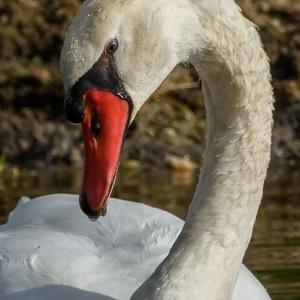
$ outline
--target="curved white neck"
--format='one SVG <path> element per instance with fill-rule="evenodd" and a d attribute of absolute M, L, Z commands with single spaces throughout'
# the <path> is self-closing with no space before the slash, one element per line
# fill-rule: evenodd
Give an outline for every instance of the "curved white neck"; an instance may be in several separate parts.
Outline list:
<path fill-rule="evenodd" d="M 239 20 L 225 28 L 223 22 L 214 25 L 207 35 L 222 35 L 222 38 L 211 39 L 211 46 L 206 51 L 202 49 L 190 52 L 189 60 L 198 71 L 203 83 L 207 113 L 207 124 L 206 147 L 202 171 L 193 200 L 190 206 L 186 223 L 178 239 L 172 248 L 169 255 L 153 274 L 134 295 L 132 299 L 171 299 L 224 300 L 230 299 L 233 287 L 237 278 L 241 263 L 248 245 L 261 199 L 270 153 L 273 101 L 268 60 L 262 48 L 256 31 L 252 25 L 238 13 Z M 197 33 L 193 39 L 197 40 Z"/>

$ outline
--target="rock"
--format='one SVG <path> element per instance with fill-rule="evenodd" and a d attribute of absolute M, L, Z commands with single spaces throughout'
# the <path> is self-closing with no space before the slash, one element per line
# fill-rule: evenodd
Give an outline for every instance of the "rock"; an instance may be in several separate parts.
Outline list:
<path fill-rule="evenodd" d="M 128 169 L 136 169 L 140 167 L 141 165 L 140 161 L 136 160 L 131 159 L 133 160 L 131 160 L 127 159 L 129 160 L 122 161 L 121 165 L 122 165 L 123 168 Z"/>
<path fill-rule="evenodd" d="M 198 168 L 199 167 L 196 163 L 191 161 L 189 157 L 179 157 L 172 155 L 167 155 L 165 159 L 165 161 L 168 167 L 172 168 L 174 170 L 184 172 L 188 171 L 192 171 Z"/>

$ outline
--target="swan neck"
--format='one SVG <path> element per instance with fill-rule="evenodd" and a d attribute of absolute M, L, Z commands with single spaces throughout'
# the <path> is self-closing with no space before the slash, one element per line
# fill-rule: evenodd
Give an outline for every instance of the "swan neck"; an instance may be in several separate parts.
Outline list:
<path fill-rule="evenodd" d="M 259 38 L 251 42 L 256 50 L 255 54 L 249 45 L 242 46 L 235 52 L 233 57 L 228 53 L 226 60 L 222 60 L 222 54 L 214 52 L 215 62 L 208 61 L 196 56 L 191 59 L 203 81 L 203 89 L 207 114 L 206 145 L 201 173 L 193 199 L 190 205 L 186 223 L 180 237 L 172 250 L 179 261 L 187 258 L 190 253 L 195 257 L 194 261 L 184 263 L 185 268 L 194 269 L 198 276 L 194 283 L 199 289 L 199 293 L 206 288 L 206 300 L 228 300 L 232 295 L 233 289 L 238 276 L 242 261 L 251 238 L 253 228 L 262 196 L 263 188 L 270 157 L 273 99 L 270 79 L 268 59 L 261 47 Z"/>
<path fill-rule="evenodd" d="M 186 226 L 196 220 L 209 226 L 211 222 L 205 222 L 198 217 L 207 209 L 221 219 L 231 218 L 236 219 L 236 212 L 231 209 L 236 208 L 241 214 L 245 214 L 244 220 L 248 220 L 250 228 L 256 216 L 257 209 L 260 203 L 265 178 L 270 157 L 273 101 L 272 88 L 270 84 L 270 76 L 267 58 L 263 52 L 261 60 L 257 56 L 254 63 L 246 59 L 247 63 L 234 66 L 235 61 L 231 61 L 231 72 L 228 68 L 229 61 L 224 64 L 213 63 L 204 70 L 206 63 L 194 63 L 203 81 L 203 90 L 205 101 L 207 123 L 206 134 L 206 149 L 203 158 L 203 165 L 195 193 L 189 209 Z M 227 225 L 220 230 L 226 232 Z M 227 213 L 227 218 L 223 215 Z"/>
<path fill-rule="evenodd" d="M 269 66 L 267 58 L 261 47 L 259 38 L 251 40 L 251 44 L 243 44 L 233 53 L 228 52 L 225 60 L 222 52 L 214 52 L 215 62 L 202 60 L 202 57 L 193 57 L 192 61 L 203 80 L 203 89 L 207 114 L 206 147 L 203 166 L 194 196 L 190 206 L 185 226 L 174 250 L 178 253 L 190 252 L 197 256 L 198 276 L 198 285 L 201 281 L 199 289 L 206 287 L 212 287 L 205 299 L 220 300 L 230 299 L 241 265 L 246 250 L 250 241 L 255 220 L 262 196 L 264 183 L 270 156 L 273 100 L 270 82 Z M 251 46 L 256 48 L 255 54 Z M 210 281 L 207 277 L 215 279 Z M 182 246 L 188 246 L 188 250 Z"/>
<path fill-rule="evenodd" d="M 203 165 L 197 186 L 183 230 L 167 257 L 135 295 L 151 295 L 146 299 L 187 299 L 188 290 L 188 299 L 227 300 L 231 298 L 245 252 L 249 243 L 258 209 L 261 201 L 264 182 L 270 157 L 273 100 L 268 59 L 261 45 L 260 39 L 254 26 L 237 12 L 237 17 L 232 24 L 224 18 L 225 22 L 215 23 L 213 27 L 201 32 L 201 41 L 206 40 L 205 48 L 201 42 L 193 49 L 189 51 L 190 55 L 188 60 L 196 68 L 203 83 L 203 89 L 207 114 L 206 145 Z M 196 32 L 193 38 L 196 42 L 200 35 Z"/>

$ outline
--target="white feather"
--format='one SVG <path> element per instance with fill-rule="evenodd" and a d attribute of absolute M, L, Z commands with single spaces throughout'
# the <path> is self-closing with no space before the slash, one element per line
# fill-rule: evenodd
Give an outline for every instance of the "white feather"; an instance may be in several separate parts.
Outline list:
<path fill-rule="evenodd" d="M 167 254 L 182 228 L 183 221 L 164 211 L 141 204 L 113 199 L 109 200 L 108 215 L 95 223 L 90 222 L 86 216 L 80 211 L 78 203 L 78 196 L 72 195 L 50 195 L 37 198 L 18 206 L 14 211 L 7 224 L 0 227 L 0 300 L 30 300 L 53 299 L 96 300 L 129 299 L 133 293 L 151 274 Z M 257 300 L 268 299 L 263 288 L 245 267 L 242 267 L 238 282 L 236 286 L 234 300 Z M 244 295 L 246 290 L 251 296 Z"/>

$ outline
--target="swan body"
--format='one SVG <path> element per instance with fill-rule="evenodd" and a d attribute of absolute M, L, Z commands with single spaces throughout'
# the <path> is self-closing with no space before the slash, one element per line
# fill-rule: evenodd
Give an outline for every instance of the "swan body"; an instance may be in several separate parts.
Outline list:
<path fill-rule="evenodd" d="M 25 204 L 16 210 L 7 225 L 1 228 L 1 240 L 2 270 L 15 265 L 27 268 L 35 277 L 22 277 L 26 272 L 18 274 L 22 287 L 7 273 L 1 272 L 0 286 L 6 288 L 6 294 L 54 283 L 94 290 L 114 299 L 155 300 L 219 300 L 270 299 L 262 287 L 241 264 L 249 242 L 262 196 L 264 182 L 270 157 L 273 99 L 268 59 L 263 49 L 255 26 L 243 16 L 233 0 L 86 0 L 74 21 L 66 37 L 61 58 L 61 68 L 66 96 L 66 114 L 69 120 L 83 123 L 86 153 L 83 188 L 80 198 L 81 209 L 91 217 L 105 215 L 107 198 L 113 183 L 125 127 L 132 120 L 139 109 L 176 65 L 183 62 L 192 64 L 201 77 L 207 115 L 206 148 L 200 178 L 185 223 L 160 211 L 135 204 L 115 201 L 109 205 L 110 215 L 98 224 L 88 224 L 76 209 L 76 205 L 62 196 L 47 202 L 36 200 Z M 37 250 L 30 248 L 20 264 L 12 255 L 7 263 L 8 254 L 23 250 L 17 242 L 23 229 L 29 236 L 28 245 L 36 244 L 31 239 L 35 233 L 47 246 Z M 36 252 L 52 250 L 53 260 L 35 258 Z M 63 264 L 57 270 L 52 262 L 57 260 Z M 35 207 L 50 206 L 42 212 L 42 208 L 33 213 Z M 63 265 L 69 257 L 75 262 Z M 25 227 L 19 219 L 27 222 Z"/>
<path fill-rule="evenodd" d="M 152 273 L 159 264 L 167 255 L 172 245 L 178 236 L 183 226 L 183 221 L 171 214 L 164 211 L 141 204 L 114 199 L 109 201 L 109 212 L 107 216 L 96 223 L 91 223 L 78 208 L 77 195 L 48 195 L 31 200 L 24 198 L 10 215 L 8 223 L 0 227 L 0 300 L 26 300 L 55 299 L 96 300 L 129 299 L 133 293 Z M 234 290 L 233 300 L 262 300 L 269 299 L 265 290 L 248 270 L 242 265 L 238 280 Z"/>

